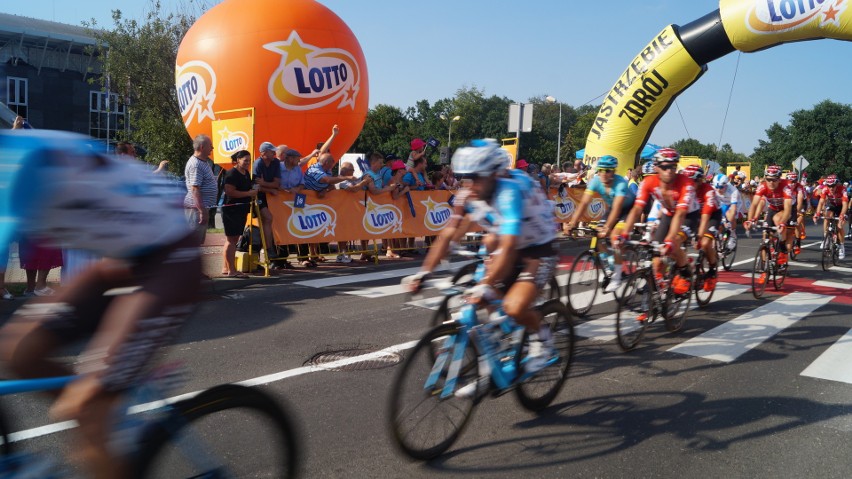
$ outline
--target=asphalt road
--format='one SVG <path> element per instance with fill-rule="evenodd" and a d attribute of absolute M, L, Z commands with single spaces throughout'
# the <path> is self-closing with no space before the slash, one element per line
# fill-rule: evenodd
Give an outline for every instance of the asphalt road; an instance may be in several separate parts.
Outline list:
<path fill-rule="evenodd" d="M 333 358 L 379 350 L 411 342 L 424 333 L 432 311 L 398 291 L 399 279 L 413 263 L 396 267 L 354 266 L 293 274 L 247 282 L 216 282 L 168 356 L 185 364 L 192 375 L 173 395 L 278 373 L 264 388 L 283 401 L 298 424 L 304 477 L 566 477 L 848 477 L 852 462 L 852 373 L 846 371 L 852 359 L 849 289 L 852 285 L 852 260 L 828 272 L 821 271 L 816 245 L 806 248 L 781 291 L 755 301 L 746 282 L 758 240 L 742 238 L 734 271 L 721 274 L 718 296 L 707 308 L 690 312 L 684 331 L 668 334 L 660 323 L 652 325 L 639 348 L 624 354 L 600 327 L 616 308 L 610 299 L 595 306 L 588 317 L 575 320 L 580 339 L 569 380 L 553 405 L 541 414 L 530 414 L 510 395 L 482 402 L 459 441 L 442 457 L 429 463 L 413 461 L 399 454 L 388 434 L 387 408 L 392 378 L 398 368 L 390 360 L 353 362 L 349 370 L 331 371 L 321 367 L 305 367 L 318 354 L 336 352 Z M 0 400 L 18 432 L 53 423 L 46 415 L 47 401 L 29 396 L 13 396 Z M 16 444 L 30 448 L 59 451 L 70 438 L 68 431 L 43 435 Z M 255 443 L 234 440 L 234 453 L 251 461 Z M 578 244 L 562 243 L 564 262 L 581 250 Z M 805 245 L 816 243 L 820 232 L 811 225 Z"/>

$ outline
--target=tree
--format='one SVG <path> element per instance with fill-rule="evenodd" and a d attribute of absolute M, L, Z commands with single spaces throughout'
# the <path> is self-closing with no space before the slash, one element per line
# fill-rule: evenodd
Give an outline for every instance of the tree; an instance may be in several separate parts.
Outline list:
<path fill-rule="evenodd" d="M 174 172 L 182 172 L 186 161 L 192 152 L 191 139 L 187 133 L 181 116 L 174 83 L 175 67 L 178 48 L 183 37 L 197 17 L 188 7 L 180 14 L 164 14 L 159 1 L 152 0 L 148 11 L 141 22 L 124 18 L 120 10 L 113 10 L 113 30 L 101 30 L 93 20 L 87 24 L 91 35 L 98 40 L 99 44 L 96 50 L 103 62 L 103 75 L 98 79 L 105 91 L 108 83 L 110 91 L 118 94 L 120 99 L 126 106 L 130 128 L 121 134 L 119 138 L 131 141 L 144 147 L 147 151 L 146 161 L 157 163 L 163 160 L 170 161 L 169 169 Z"/>
<path fill-rule="evenodd" d="M 798 110 L 792 113 L 790 123 L 786 128 L 775 122 L 766 131 L 768 140 L 760 140 L 752 156 L 753 162 L 752 168 L 762 168 L 766 165 L 777 164 L 787 169 L 792 167 L 792 162 L 800 155 L 805 157 L 810 163 L 806 171 L 812 179 L 835 172 L 840 178 L 849 178 L 852 174 L 852 165 L 849 160 L 852 159 L 852 106 L 825 100 L 808 110 Z"/>

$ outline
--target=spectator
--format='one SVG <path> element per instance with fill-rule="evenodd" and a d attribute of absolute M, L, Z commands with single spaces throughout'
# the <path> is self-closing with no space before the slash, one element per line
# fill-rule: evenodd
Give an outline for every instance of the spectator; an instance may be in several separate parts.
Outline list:
<path fill-rule="evenodd" d="M 354 179 L 354 165 L 350 162 L 343 162 L 339 170 L 340 176 L 349 177 L 353 179 L 348 179 L 338 183 L 337 188 L 343 191 L 352 192 L 358 192 L 373 186 L 372 179 L 368 174 L 364 174 L 361 179 Z M 348 253 L 348 242 L 338 242 L 338 252 L 337 261 L 341 263 L 349 263 L 352 261 L 351 257 Z M 363 252 L 367 242 L 362 240 L 362 250 Z"/>
<path fill-rule="evenodd" d="M 22 117 L 23 116 L 17 115 L 14 121 L 11 129 L 15 130 L 16 129 L 24 129 L 24 124 L 26 120 Z"/>
<path fill-rule="evenodd" d="M 548 163 L 544 163 L 537 177 L 544 191 L 548 198 L 550 197 L 550 188 L 551 180 L 550 176 L 553 170 L 553 166 Z"/>
<path fill-rule="evenodd" d="M 216 179 L 207 162 L 213 150 L 212 140 L 206 135 L 200 134 L 193 139 L 194 155 L 190 157 L 186 164 L 185 171 L 185 177 L 187 192 L 184 202 L 187 220 L 196 233 L 196 237 L 199 245 L 204 243 L 208 222 L 209 208 L 214 207 L 216 202 L 217 186 Z"/>
<path fill-rule="evenodd" d="M 258 186 L 257 204 L 260 215 L 266 249 L 266 256 L 268 261 L 277 256 L 273 233 L 273 217 L 268 207 L 268 195 L 277 196 L 281 178 L 281 168 L 279 159 L 275 157 L 277 148 L 270 142 L 263 142 L 259 148 L 260 156 L 255 162 L 253 167 L 254 181 Z"/>
<path fill-rule="evenodd" d="M 641 182 L 641 168 L 635 168 L 630 170 L 628 178 L 628 189 L 633 193 L 634 197 L 638 194 L 639 183 Z"/>
<path fill-rule="evenodd" d="M 331 153 L 324 153 L 319 156 L 319 160 L 306 171 L 304 181 L 305 189 L 315 191 L 320 198 L 324 196 L 330 187 L 347 180 L 354 180 L 354 176 L 335 176 L 331 173 L 335 160 Z M 317 244 L 311 244 L 309 247 L 309 260 L 303 261 L 303 265 L 309 267 L 315 267 L 317 262 L 321 262 L 325 261 L 319 254 L 319 249 Z"/>
<path fill-rule="evenodd" d="M 415 162 L 423 158 L 425 166 L 425 150 L 427 145 L 426 142 L 419 138 L 415 138 L 410 142 L 411 150 L 406 165 L 407 170 L 410 172 L 414 171 L 415 167 Z M 418 177 L 414 177 L 417 184 L 416 186 L 425 186 L 425 178 L 423 178 L 423 183 Z"/>
<path fill-rule="evenodd" d="M 50 296 L 56 292 L 47 285 L 47 278 L 51 269 L 63 266 L 61 250 L 52 248 L 44 247 L 37 242 L 23 237 L 19 244 L 20 268 L 25 270 L 26 276 L 26 288 L 24 292 L 24 296 Z"/>
<path fill-rule="evenodd" d="M 421 191 L 427 189 L 428 182 L 425 176 L 425 168 L 426 162 L 425 158 L 420 158 L 415 160 L 412 167 L 403 177 L 402 182 L 409 186 L 411 190 L 416 190 Z"/>
<path fill-rule="evenodd" d="M 380 171 L 384 185 L 389 185 L 393 176 L 393 172 L 391 167 L 397 159 L 401 161 L 400 157 L 394 154 L 389 154 L 384 157 L 384 165 Z"/>
<path fill-rule="evenodd" d="M 250 211 L 251 199 L 256 197 L 259 192 L 253 185 L 249 170 L 251 162 L 251 153 L 246 150 L 240 150 L 231 156 L 233 167 L 224 176 L 224 201 L 225 205 L 222 210 L 222 218 L 226 240 L 223 250 L 223 263 L 222 276 L 229 277 L 246 278 L 248 276 L 236 270 L 235 263 L 236 244 L 243 232 L 246 225 L 246 218 Z"/>
<path fill-rule="evenodd" d="M 392 173 L 389 167 L 383 165 L 384 157 L 377 153 L 370 154 L 370 167 L 365 173 L 365 178 L 369 178 L 369 182 L 362 187 L 368 190 L 375 195 L 391 191 L 394 187 L 390 183 L 391 174 L 385 181 L 384 171 L 387 170 L 388 173 Z M 362 254 L 359 259 L 363 261 L 373 261 L 373 256 L 366 253 L 369 242 L 368 240 L 361 240 L 361 246 Z"/>
<path fill-rule="evenodd" d="M 280 161 L 281 167 L 281 182 L 279 188 L 283 191 L 288 194 L 294 195 L 300 192 L 304 187 L 304 173 L 300 167 L 306 159 L 297 151 L 282 145 L 277 148 L 277 155 Z M 281 248 L 279 245 L 279 257 L 283 256 L 287 257 L 291 253 L 295 254 L 299 257 L 308 258 L 308 248 L 306 244 L 298 244 L 296 245 L 290 245 L 285 254 L 280 253 Z M 285 258 L 284 260 L 275 263 L 275 265 L 288 269 L 294 268 Z M 311 156 L 318 151 L 315 149 Z"/>
<path fill-rule="evenodd" d="M 524 159 L 519 159 L 516 163 L 514 168 L 522 171 L 527 172 L 527 168 L 529 167 L 529 163 Z"/>
<path fill-rule="evenodd" d="M 410 191 L 409 186 L 404 183 L 403 178 L 407 173 L 405 164 L 401 160 L 397 160 L 392 163 L 391 167 L 393 174 L 390 185 L 392 197 L 395 201 L 402 195 Z M 386 257 L 394 259 L 400 258 L 400 254 L 394 251 L 400 251 L 405 245 L 405 239 L 390 239 L 386 246 Z"/>
<path fill-rule="evenodd" d="M 458 181 L 456 178 L 451 165 L 443 165 L 442 170 L 444 173 L 444 183 L 445 189 L 450 190 L 457 190 L 460 186 Z"/>

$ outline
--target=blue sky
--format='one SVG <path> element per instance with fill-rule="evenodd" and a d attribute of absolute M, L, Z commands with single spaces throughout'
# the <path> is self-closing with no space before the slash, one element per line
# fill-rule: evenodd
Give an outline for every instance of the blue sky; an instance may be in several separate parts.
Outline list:
<path fill-rule="evenodd" d="M 451 96 L 461 86 L 475 86 L 491 94 L 522 101 L 534 96 L 551 95 L 574 107 L 592 101 L 608 90 L 635 55 L 667 24 L 686 24 L 718 8 L 718 0 L 612 0 L 605 2 L 569 0 L 432 0 L 428 2 L 397 0 L 320 0 L 347 23 L 359 39 L 369 65 L 371 106 L 382 103 L 405 108 L 422 99 L 433 101 Z M 737 51 L 709 64 L 709 71 L 677 100 L 678 109 L 673 106 L 660 121 L 650 138 L 653 143 L 666 144 L 690 136 L 704 143 L 730 143 L 737 152 L 750 154 L 773 122 L 788 124 L 791 111 L 810 108 L 824 99 L 852 104 L 849 81 L 852 76 L 852 43 L 833 40 L 819 40 L 778 46 L 764 51 L 739 55 Z M 22 2 L 5 1 L 0 11 L 72 24 L 93 18 L 103 25 L 110 25 L 110 9 L 120 8 L 126 16 L 140 18 L 149 0 L 29 0 Z M 194 5 L 215 5 L 218 0 L 161 0 L 167 10 Z M 734 93 L 723 132 L 722 125 L 732 87 Z"/>

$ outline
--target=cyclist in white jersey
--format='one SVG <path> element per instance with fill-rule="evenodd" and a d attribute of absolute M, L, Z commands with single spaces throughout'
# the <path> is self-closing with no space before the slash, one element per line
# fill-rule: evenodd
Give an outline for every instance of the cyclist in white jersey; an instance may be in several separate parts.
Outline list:
<path fill-rule="evenodd" d="M 735 224 L 736 224 L 736 216 L 740 198 L 740 194 L 738 189 L 730 184 L 728 176 L 722 173 L 718 173 L 713 178 L 712 185 L 716 193 L 718 202 L 720 206 L 724 221 L 723 222 L 724 228 L 729 229 L 731 233 L 727 245 L 728 250 L 733 250 L 736 246 L 737 240 Z"/>
<path fill-rule="evenodd" d="M 463 179 L 463 187 L 455 198 L 453 216 L 430 249 L 419 273 L 402 280 L 412 292 L 419 290 L 424 279 L 434 270 L 449 251 L 451 242 L 460 238 L 472 223 L 478 223 L 489 232 L 491 261 L 486 268 L 484 277 L 470 292 L 469 301 L 478 302 L 497 298 L 502 295 L 504 312 L 529 331 L 531 344 L 530 360 L 526 364 L 527 371 L 532 372 L 542 368 L 554 353 L 550 328 L 532 306 L 540 291 L 545 287 L 557 264 L 557 256 L 552 244 L 555 234 L 553 208 L 538 183 L 521 171 L 509 169 L 509 156 L 494 140 L 474 140 L 471 147 L 460 148 L 452 158 L 453 171 Z"/>
<path fill-rule="evenodd" d="M 57 397 L 50 414 L 57 420 L 76 420 L 79 425 L 72 455 L 93 478 L 129 477 L 124 463 L 110 451 L 109 440 L 115 408 L 121 401 L 121 395 L 139 381 L 159 348 L 169 343 L 193 307 L 200 286 L 201 266 L 198 249 L 185 221 L 180 191 L 171 180 L 152 173 L 140 163 L 95 153 L 101 146 L 80 135 L 50 131 L 20 130 L 0 133 L 0 249 L 7 245 L 16 233 L 23 233 L 50 246 L 90 250 L 106 258 L 93 263 L 50 298 L 41 298 L 18 309 L 11 320 L 0 329 L 0 358 L 15 375 L 27 378 L 78 375 Z M 52 361 L 60 347 L 83 338 L 91 338 L 72 370 L 66 364 Z M 103 296 L 108 289 L 138 285 L 137 291 L 119 296 Z"/>

